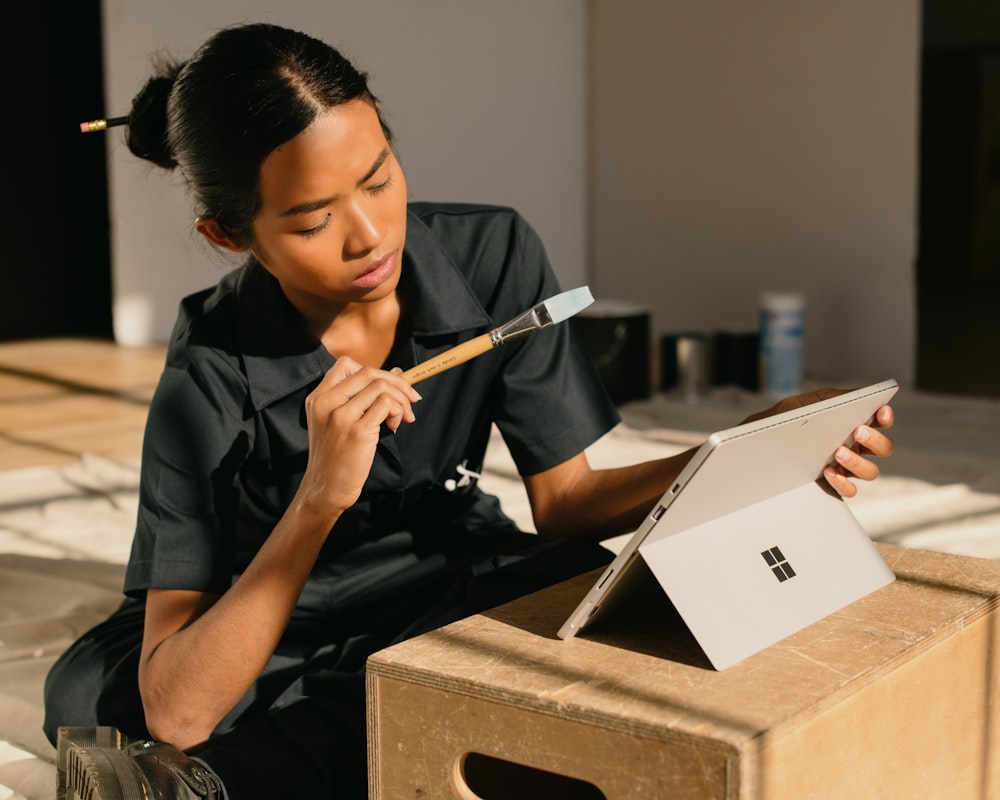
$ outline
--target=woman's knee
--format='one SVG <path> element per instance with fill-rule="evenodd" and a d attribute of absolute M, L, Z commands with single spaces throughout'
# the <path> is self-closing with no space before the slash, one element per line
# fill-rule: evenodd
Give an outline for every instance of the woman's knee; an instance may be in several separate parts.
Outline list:
<path fill-rule="evenodd" d="M 60 726 L 83 726 L 112 725 L 133 735 L 144 734 L 145 728 L 137 682 L 138 661 L 141 645 L 143 612 L 134 601 L 127 601 L 109 619 L 90 630 L 68 648 L 55 662 L 47 676 L 44 687 L 45 718 L 43 728 L 45 735 L 54 745 Z"/>

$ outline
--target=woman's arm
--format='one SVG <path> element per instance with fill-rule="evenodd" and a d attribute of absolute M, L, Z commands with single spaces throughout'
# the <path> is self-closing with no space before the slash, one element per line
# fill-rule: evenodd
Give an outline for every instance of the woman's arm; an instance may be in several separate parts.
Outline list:
<path fill-rule="evenodd" d="M 239 579 L 221 596 L 178 590 L 149 590 L 145 624 L 138 680 L 149 732 L 156 738 L 184 749 L 200 744 L 256 680 L 277 646 L 325 539 L 343 511 L 355 503 L 372 465 L 382 423 L 394 430 L 402 423 L 415 420 L 411 405 L 420 397 L 401 377 L 358 365 L 342 357 L 305 401 L 309 438 L 309 459 L 303 480 L 288 509 Z"/>
<path fill-rule="evenodd" d="M 695 451 L 691 450 L 667 458 L 614 469 L 592 470 L 584 452 L 548 470 L 524 478 L 534 521 L 539 535 L 564 536 L 601 540 L 637 528 L 649 510 L 686 465 Z"/>
<path fill-rule="evenodd" d="M 614 469 L 593 470 L 583 452 L 551 469 L 524 478 L 537 530 L 540 534 L 601 539 L 634 530 L 692 457 L 694 449 L 667 458 Z M 883 431 L 893 425 L 893 412 L 889 406 L 883 406 L 876 414 L 873 424 L 860 426 L 855 432 L 856 445 L 852 448 L 841 447 L 833 454 L 838 466 L 826 468 L 824 475 L 831 487 L 844 497 L 854 496 L 857 491 L 854 479 L 872 480 L 878 476 L 879 468 L 870 458 L 891 455 L 894 443 Z M 785 399 L 767 410 L 744 421 L 750 421 L 793 409 L 840 394 L 835 390 L 821 390 Z"/>
<path fill-rule="evenodd" d="M 205 741 L 217 724 L 257 679 L 278 644 L 331 524 L 332 516 L 309 514 L 301 503 L 293 503 L 241 577 L 221 596 L 181 590 L 148 590 L 146 614 L 138 682 L 150 735 L 184 750 Z"/>

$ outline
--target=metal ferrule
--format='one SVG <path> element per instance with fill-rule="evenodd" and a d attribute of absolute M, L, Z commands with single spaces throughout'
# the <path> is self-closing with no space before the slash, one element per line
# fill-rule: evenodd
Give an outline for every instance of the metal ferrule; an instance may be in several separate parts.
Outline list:
<path fill-rule="evenodd" d="M 517 317 L 490 332 L 492 346 L 497 347 L 506 342 L 552 324 L 553 322 L 544 303 L 542 303 L 523 313 Z"/>

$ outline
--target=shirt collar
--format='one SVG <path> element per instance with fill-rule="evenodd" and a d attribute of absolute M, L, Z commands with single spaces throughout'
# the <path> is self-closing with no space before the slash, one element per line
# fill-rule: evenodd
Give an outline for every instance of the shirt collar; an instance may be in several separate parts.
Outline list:
<path fill-rule="evenodd" d="M 452 334 L 472 329 L 489 327 L 492 322 L 473 292 L 464 275 L 454 263 L 442 243 L 419 217 L 410 212 L 408 216 L 406 247 L 404 254 L 404 272 L 401 280 L 407 303 L 407 309 L 414 338 Z"/>
<path fill-rule="evenodd" d="M 276 279 L 253 258 L 243 266 L 236 282 L 236 324 L 253 406 L 256 411 L 320 379 L 336 362 L 323 345 L 303 328 L 299 315 L 283 293 Z M 471 329 L 487 329 L 492 323 L 463 275 L 434 234 L 420 218 L 409 211 L 400 285 L 406 297 L 406 309 L 413 339 L 459 333 Z"/>
<path fill-rule="evenodd" d="M 236 321 L 239 344 L 248 381 L 251 401 L 255 410 L 259 411 L 271 403 L 319 379 L 333 365 L 334 360 L 317 339 L 306 331 L 297 312 L 282 292 L 276 279 L 254 259 L 250 259 L 243 267 L 236 283 Z"/>

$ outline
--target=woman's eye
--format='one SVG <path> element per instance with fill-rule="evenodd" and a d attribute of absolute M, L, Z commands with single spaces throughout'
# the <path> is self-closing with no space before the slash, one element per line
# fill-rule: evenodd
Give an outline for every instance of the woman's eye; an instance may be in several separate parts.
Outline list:
<path fill-rule="evenodd" d="M 377 195 L 391 188 L 394 182 L 393 176 L 391 174 L 386 180 L 378 184 L 369 187 L 369 192 Z"/>
<path fill-rule="evenodd" d="M 307 237 L 314 236 L 323 230 L 329 222 L 331 214 L 327 214 L 323 221 L 319 224 L 313 227 L 294 231 L 295 234 L 300 236 Z"/>

